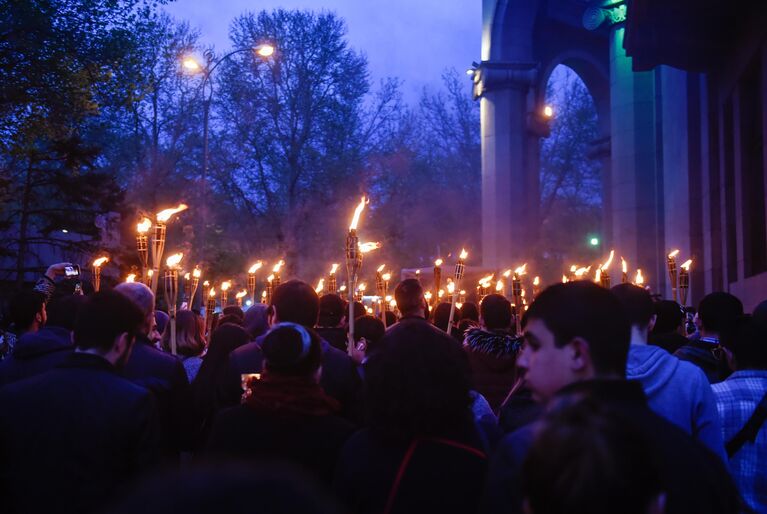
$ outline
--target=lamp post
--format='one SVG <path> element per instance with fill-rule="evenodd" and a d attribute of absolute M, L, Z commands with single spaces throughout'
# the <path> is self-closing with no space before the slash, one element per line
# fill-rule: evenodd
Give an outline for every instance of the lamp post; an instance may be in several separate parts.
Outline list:
<path fill-rule="evenodd" d="M 263 43 L 251 48 L 241 48 L 232 51 L 215 61 L 213 57 L 213 53 L 209 51 L 205 53 L 206 65 L 201 65 L 193 56 L 185 56 L 182 61 L 182 67 L 190 73 L 203 74 L 200 90 L 203 96 L 203 156 L 201 180 L 201 210 L 202 232 L 200 237 L 202 250 L 204 253 L 205 237 L 205 228 L 207 224 L 207 210 L 206 206 L 207 188 L 207 179 L 209 160 L 209 122 L 210 108 L 213 92 L 213 85 L 211 79 L 212 74 L 219 65 L 230 57 L 239 53 L 252 52 L 263 60 L 274 56 L 275 48 L 272 44 Z M 205 91 L 206 85 L 208 89 L 207 96 Z"/>

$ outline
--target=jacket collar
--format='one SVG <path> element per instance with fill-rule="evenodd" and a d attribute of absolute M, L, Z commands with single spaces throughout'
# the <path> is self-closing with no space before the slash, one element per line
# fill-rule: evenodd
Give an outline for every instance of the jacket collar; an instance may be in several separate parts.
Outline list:
<path fill-rule="evenodd" d="M 101 356 L 89 353 L 79 352 L 76 351 L 69 355 L 59 366 L 61 368 L 69 368 L 86 369 L 106 371 L 114 373 L 117 373 L 116 369 L 111 363 Z"/>

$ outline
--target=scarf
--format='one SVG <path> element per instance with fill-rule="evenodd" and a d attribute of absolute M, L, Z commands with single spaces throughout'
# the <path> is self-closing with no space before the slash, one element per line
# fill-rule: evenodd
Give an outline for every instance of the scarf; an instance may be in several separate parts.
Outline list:
<path fill-rule="evenodd" d="M 311 416 L 321 416 L 332 415 L 340 410 L 340 405 L 337 400 L 327 395 L 324 391 L 312 378 L 304 377 L 282 376 L 271 374 L 264 370 L 260 380 L 252 381 L 250 385 L 250 394 L 244 401 L 245 405 L 258 411 L 287 414 Z"/>

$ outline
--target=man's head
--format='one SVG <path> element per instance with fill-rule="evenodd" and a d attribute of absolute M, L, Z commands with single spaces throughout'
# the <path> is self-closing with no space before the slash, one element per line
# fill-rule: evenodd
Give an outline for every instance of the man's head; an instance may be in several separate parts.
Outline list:
<path fill-rule="evenodd" d="M 344 301 L 338 294 L 324 294 L 320 299 L 320 309 L 318 326 L 326 328 L 336 328 L 341 326 L 344 319 L 344 313 L 346 305 Z"/>
<path fill-rule="evenodd" d="M 57 327 L 72 331 L 80 309 L 85 301 L 85 297 L 81 295 L 73 295 L 61 296 L 53 299 L 46 305 L 47 319 L 47 326 Z"/>
<path fill-rule="evenodd" d="M 428 310 L 422 286 L 418 280 L 413 278 L 406 279 L 399 283 L 395 289 L 395 299 L 399 310 L 402 316 L 419 316 L 425 318 Z"/>
<path fill-rule="evenodd" d="M 629 283 L 625 283 L 614 286 L 611 290 L 621 303 L 630 323 L 632 327 L 632 337 L 640 338 L 643 343 L 647 342 L 648 334 L 654 325 L 655 319 L 654 309 L 652 299 L 649 293 L 645 289 Z"/>
<path fill-rule="evenodd" d="M 597 377 L 624 377 L 630 339 L 630 324 L 618 299 L 610 291 L 586 280 L 554 285 L 544 290 L 534 301 L 525 315 L 525 346 L 517 361 L 519 368 L 524 372 L 528 384 L 537 399 L 545 402 L 557 391 L 568 384 Z"/>
<path fill-rule="evenodd" d="M 433 320 L 433 324 L 437 327 L 446 332 L 448 327 L 450 315 L 451 307 L 451 303 L 442 302 L 434 309 Z M 456 321 L 454 317 L 454 322 Z"/>
<path fill-rule="evenodd" d="M 742 302 L 734 296 L 725 292 L 716 292 L 706 295 L 700 302 L 697 316 L 700 323 L 700 327 L 701 335 L 708 336 L 717 336 L 724 330 L 731 326 L 744 313 Z"/>
<path fill-rule="evenodd" d="M 244 319 L 244 312 L 240 306 L 234 305 L 229 305 L 223 308 L 222 313 L 225 316 L 232 316 L 238 318 L 241 323 Z"/>
<path fill-rule="evenodd" d="M 461 307 L 460 312 L 461 316 L 460 317 L 461 320 L 468 319 L 475 322 L 479 323 L 479 316 L 480 314 L 476 304 L 472 302 L 465 302 Z"/>
<path fill-rule="evenodd" d="M 117 285 L 114 290 L 129 299 L 141 312 L 144 320 L 141 325 L 139 331 L 140 335 L 149 336 L 155 325 L 155 318 L 154 314 L 155 304 L 155 297 L 150 288 L 144 284 L 139 282 L 125 282 Z"/>
<path fill-rule="evenodd" d="M 43 294 L 34 290 L 22 290 L 15 295 L 11 300 L 9 308 L 10 319 L 19 335 L 29 332 L 35 332 L 44 326 L 47 317 L 45 305 L 45 298 Z"/>
<path fill-rule="evenodd" d="M 145 316 L 135 304 L 122 294 L 114 291 L 103 291 L 94 294 L 87 299 L 80 310 L 74 329 L 73 336 L 74 343 L 79 351 L 99 354 L 120 369 L 128 359 L 135 337 L 145 322 Z"/>
<path fill-rule="evenodd" d="M 720 336 L 720 342 L 725 347 L 732 357 L 732 363 L 735 370 L 754 369 L 767 370 L 767 321 L 750 316 L 742 316 L 724 330 Z"/>
<path fill-rule="evenodd" d="M 489 330 L 502 330 L 509 329 L 511 325 L 512 315 L 511 304 L 504 296 L 497 294 L 490 294 L 483 299 L 480 305 L 480 322 L 482 326 Z"/>
<path fill-rule="evenodd" d="M 270 325 L 275 325 L 282 322 L 290 322 L 299 324 L 306 327 L 313 328 L 318 320 L 320 303 L 319 298 L 313 287 L 302 281 L 293 279 L 281 284 L 276 288 L 272 296 L 269 314 Z"/>
<path fill-rule="evenodd" d="M 685 335 L 685 325 L 686 315 L 684 309 L 676 302 L 669 300 L 662 300 L 654 303 L 654 312 L 656 320 L 652 330 L 652 334 L 666 334 L 676 332 L 681 335 Z"/>
<path fill-rule="evenodd" d="M 321 349 L 320 338 L 312 329 L 300 324 L 291 322 L 283 322 L 275 325 L 266 335 L 261 345 L 264 357 L 264 366 L 268 371 L 279 375 L 298 376 L 304 376 L 308 377 L 314 375 L 320 367 L 322 354 Z"/>

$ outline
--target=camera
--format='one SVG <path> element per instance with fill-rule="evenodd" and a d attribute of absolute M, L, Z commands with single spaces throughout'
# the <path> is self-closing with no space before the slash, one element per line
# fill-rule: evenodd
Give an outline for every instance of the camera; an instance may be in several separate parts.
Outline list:
<path fill-rule="evenodd" d="M 80 275 L 80 269 L 79 265 L 72 265 L 70 266 L 65 266 L 64 270 L 65 272 L 65 276 L 69 278 L 70 277 L 79 277 Z"/>

